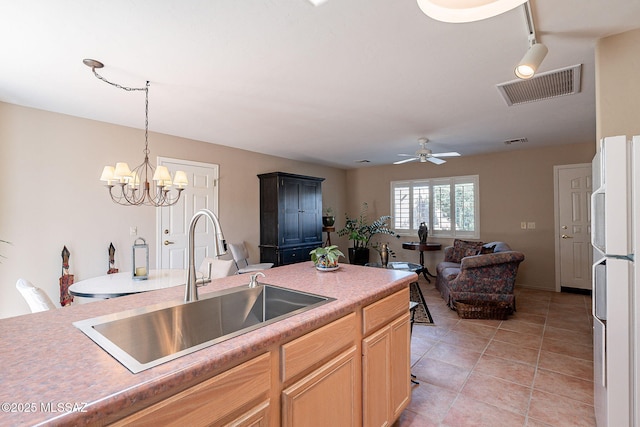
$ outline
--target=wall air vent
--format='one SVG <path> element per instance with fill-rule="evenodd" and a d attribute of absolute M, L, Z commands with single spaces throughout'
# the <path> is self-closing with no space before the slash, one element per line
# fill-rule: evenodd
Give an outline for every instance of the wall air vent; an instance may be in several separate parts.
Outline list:
<path fill-rule="evenodd" d="M 521 80 L 519 79 L 496 85 L 497 88 L 509 106 L 517 105 L 547 99 L 579 93 L 581 89 L 581 64 L 572 66 L 539 74 L 528 80 Z"/>

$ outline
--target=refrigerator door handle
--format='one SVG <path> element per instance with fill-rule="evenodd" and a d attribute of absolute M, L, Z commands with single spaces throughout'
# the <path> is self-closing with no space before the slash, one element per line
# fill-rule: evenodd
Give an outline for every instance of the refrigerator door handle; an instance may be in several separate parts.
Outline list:
<path fill-rule="evenodd" d="M 594 317 L 594 348 L 595 352 L 594 357 L 594 365 L 598 363 L 599 367 L 594 373 L 599 374 L 599 378 L 594 378 L 594 381 L 598 382 L 603 387 L 607 387 L 606 350 L 606 325 L 596 317 Z"/>

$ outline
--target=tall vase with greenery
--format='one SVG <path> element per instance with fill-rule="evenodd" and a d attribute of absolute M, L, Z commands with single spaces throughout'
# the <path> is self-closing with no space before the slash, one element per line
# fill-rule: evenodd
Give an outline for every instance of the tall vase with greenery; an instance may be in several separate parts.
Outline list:
<path fill-rule="evenodd" d="M 345 226 L 337 232 L 339 236 L 347 236 L 349 240 L 353 241 L 353 245 L 349 250 L 349 257 L 350 263 L 363 265 L 369 261 L 369 249 L 371 246 L 371 240 L 375 235 L 380 234 L 393 235 L 399 238 L 393 230 L 389 228 L 388 223 L 392 216 L 384 215 L 369 223 L 367 217 L 368 205 L 365 201 L 362 205 L 358 216 L 352 218 L 345 214 Z"/>

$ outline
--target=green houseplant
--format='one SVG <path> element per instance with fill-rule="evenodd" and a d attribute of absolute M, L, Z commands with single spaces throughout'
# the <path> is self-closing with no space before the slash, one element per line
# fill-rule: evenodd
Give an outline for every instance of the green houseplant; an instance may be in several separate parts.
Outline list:
<path fill-rule="evenodd" d="M 352 218 L 345 214 L 345 227 L 338 231 L 339 236 L 347 236 L 349 240 L 353 241 L 353 247 L 348 249 L 350 263 L 363 265 L 367 263 L 369 259 L 369 249 L 371 246 L 371 238 L 378 234 L 394 235 L 399 238 L 394 231 L 390 229 L 387 223 L 392 217 L 388 215 L 384 215 L 369 223 L 367 217 L 368 205 L 366 202 L 362 204 L 360 212 L 357 217 Z"/>
<path fill-rule="evenodd" d="M 335 223 L 335 216 L 333 212 L 333 208 L 331 207 L 327 207 L 329 208 L 324 209 L 322 218 L 323 224 L 326 227 L 333 227 Z"/>
<path fill-rule="evenodd" d="M 332 270 L 338 267 L 338 261 L 340 257 L 344 257 L 344 254 L 339 250 L 337 245 L 332 245 L 324 247 L 319 247 L 311 251 L 310 250 L 311 259 L 319 270 Z"/>

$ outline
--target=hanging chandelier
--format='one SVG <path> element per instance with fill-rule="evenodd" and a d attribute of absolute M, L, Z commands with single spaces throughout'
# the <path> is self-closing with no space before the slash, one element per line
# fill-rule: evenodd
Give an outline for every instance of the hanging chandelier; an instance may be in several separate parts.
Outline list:
<path fill-rule="evenodd" d="M 107 80 L 95 71 L 104 67 L 104 63 L 91 59 L 84 59 L 83 63 L 92 69 L 93 74 L 99 79 L 113 86 L 126 91 L 145 91 L 145 136 L 144 161 L 132 170 L 126 162 L 118 162 L 115 166 L 105 166 L 99 180 L 105 181 L 112 201 L 125 206 L 135 206 L 144 205 L 158 207 L 172 206 L 177 203 L 183 190 L 189 184 L 185 171 L 176 171 L 173 179 L 167 167 L 160 165 L 156 168 L 149 162 L 148 135 L 148 113 L 149 107 L 148 96 L 150 84 L 148 80 L 144 88 L 137 88 L 125 87 Z M 177 193 L 170 192 L 173 185 Z"/>

